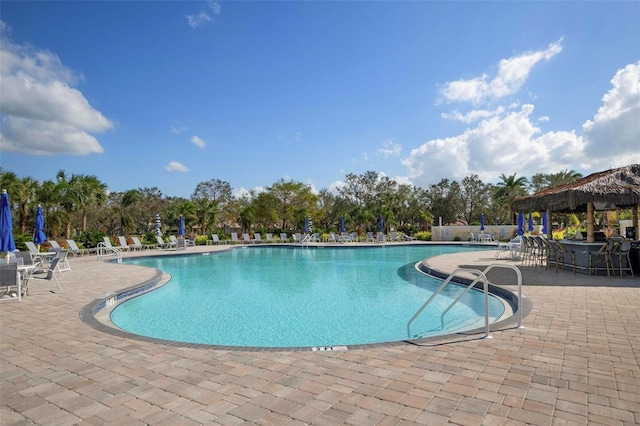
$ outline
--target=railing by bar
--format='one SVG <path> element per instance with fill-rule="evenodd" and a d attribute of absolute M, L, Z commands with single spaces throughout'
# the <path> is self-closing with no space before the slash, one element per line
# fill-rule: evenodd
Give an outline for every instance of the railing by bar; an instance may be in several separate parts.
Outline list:
<path fill-rule="evenodd" d="M 117 263 L 122 263 L 122 252 L 119 248 L 107 246 L 105 243 L 101 242 L 97 244 L 96 252 L 98 260 L 101 260 L 103 256 L 114 255 L 117 257 Z"/>

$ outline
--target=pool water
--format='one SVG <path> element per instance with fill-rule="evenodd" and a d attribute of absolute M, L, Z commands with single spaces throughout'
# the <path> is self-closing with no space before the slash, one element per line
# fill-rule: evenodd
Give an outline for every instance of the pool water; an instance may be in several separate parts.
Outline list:
<path fill-rule="evenodd" d="M 407 323 L 442 281 L 426 276 L 415 270 L 415 263 L 432 256 L 475 249 L 468 246 L 412 246 L 352 248 L 246 247 L 205 255 L 158 257 L 126 260 L 126 262 L 158 268 L 172 275 L 170 282 L 155 290 L 120 304 L 110 315 L 115 326 L 132 333 L 172 341 L 230 346 L 275 347 L 311 347 L 378 343 L 445 334 L 484 326 L 484 295 L 472 290 L 441 319 L 441 314 L 462 290 L 461 286 L 450 284 L 443 291 L 411 326 L 411 336 L 407 331 Z M 498 299 L 490 296 L 490 320 L 494 321 L 504 313 L 504 304 Z"/>

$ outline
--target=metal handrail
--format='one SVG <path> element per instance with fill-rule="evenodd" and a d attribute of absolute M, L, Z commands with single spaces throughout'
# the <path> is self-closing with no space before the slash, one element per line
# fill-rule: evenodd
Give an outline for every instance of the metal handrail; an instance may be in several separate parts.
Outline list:
<path fill-rule="evenodd" d="M 122 252 L 119 248 L 107 246 L 105 243 L 101 242 L 97 244 L 96 252 L 98 260 L 101 260 L 103 256 L 106 256 L 111 254 L 117 256 L 117 263 L 122 263 Z"/>
<path fill-rule="evenodd" d="M 477 278 L 469 284 L 466 288 L 450 305 L 441 315 L 441 321 L 442 321 L 445 313 L 465 294 L 481 279 L 483 283 L 485 316 L 485 334 L 484 338 L 491 338 L 489 330 L 489 320 L 488 297 L 488 281 L 485 274 L 477 269 L 461 268 L 457 268 L 446 279 L 408 322 L 407 327 L 408 336 L 411 337 L 410 327 L 413 322 L 442 290 L 456 275 L 459 272 L 465 272 L 473 274 L 477 276 Z"/>
<path fill-rule="evenodd" d="M 516 273 L 518 281 L 518 292 L 517 296 L 518 302 L 518 313 L 519 311 L 518 328 L 525 328 L 522 324 L 523 309 L 522 308 L 522 275 L 520 270 L 516 266 L 512 265 L 492 264 L 487 267 L 483 272 L 486 275 L 491 269 L 496 268 L 505 268 L 514 270 Z"/>

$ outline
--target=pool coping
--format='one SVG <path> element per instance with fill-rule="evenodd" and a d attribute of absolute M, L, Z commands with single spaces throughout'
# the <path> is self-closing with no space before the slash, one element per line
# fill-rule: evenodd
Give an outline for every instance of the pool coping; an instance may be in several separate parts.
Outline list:
<path fill-rule="evenodd" d="M 99 331 L 119 337 L 168 346 L 230 351 L 263 352 L 339 351 L 410 345 L 425 346 L 459 340 L 462 336 L 467 338 L 485 334 L 485 327 L 481 327 L 449 334 L 395 341 L 368 343 L 352 345 L 318 346 L 284 347 L 237 346 L 182 342 L 156 338 L 135 334 L 121 329 L 110 321 L 110 313 L 118 304 L 152 291 L 168 283 L 172 277 L 161 269 L 146 267 L 157 271 L 153 277 L 141 283 L 105 294 L 84 306 L 79 313 L 81 321 Z M 490 332 L 507 329 L 518 323 L 517 315 L 518 309 L 523 309 L 523 315 L 531 310 L 531 305 L 525 297 L 518 308 L 517 296 L 513 292 L 488 282 L 489 293 L 497 297 L 511 307 L 512 315 L 489 325 Z M 268 245 L 232 245 L 216 252 L 252 247 L 287 247 L 296 248 L 305 247 L 310 249 L 323 248 L 379 248 L 384 244 L 352 245 L 335 245 L 325 246 L 282 244 L 270 244 Z M 432 268 L 424 264 L 424 259 L 416 263 L 416 269 L 424 274 L 443 280 L 448 277 L 449 273 Z M 194 256 L 209 256 L 212 252 L 194 253 L 176 251 L 171 253 L 171 257 Z M 473 280 L 457 276 L 451 279 L 452 283 L 463 286 L 469 285 Z M 460 244 L 432 243 L 429 245 L 462 245 Z M 476 283 L 474 287 L 482 291 L 482 283 Z M 487 247 L 479 244 L 464 244 L 473 247 Z M 136 257 L 138 259 L 157 257 L 153 255 Z M 115 259 L 103 261 L 109 263 L 118 263 Z M 399 243 L 389 247 L 404 245 L 415 245 Z"/>

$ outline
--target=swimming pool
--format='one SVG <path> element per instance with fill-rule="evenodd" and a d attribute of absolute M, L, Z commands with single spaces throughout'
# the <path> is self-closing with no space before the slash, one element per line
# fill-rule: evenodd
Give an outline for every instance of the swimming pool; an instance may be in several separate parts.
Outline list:
<path fill-rule="evenodd" d="M 134 334 L 179 342 L 244 347 L 327 347 L 388 342 L 453 333 L 483 326 L 484 302 L 481 292 L 471 291 L 440 322 L 440 314 L 464 288 L 450 284 L 412 325 L 411 336 L 407 335 L 407 322 L 442 282 L 415 270 L 414 263 L 435 255 L 478 249 L 471 247 L 405 245 L 407 246 L 352 248 L 244 247 L 208 255 L 170 256 L 130 259 L 125 262 L 159 268 L 173 277 L 166 285 L 120 304 L 111 313 L 111 320 L 117 327 Z M 495 321 L 505 312 L 501 299 L 490 297 L 490 321 Z"/>

